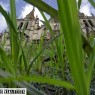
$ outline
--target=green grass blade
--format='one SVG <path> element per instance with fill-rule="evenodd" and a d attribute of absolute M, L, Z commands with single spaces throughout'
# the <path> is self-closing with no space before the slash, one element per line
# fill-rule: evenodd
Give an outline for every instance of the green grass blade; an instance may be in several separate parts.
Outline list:
<path fill-rule="evenodd" d="M 95 8 L 95 4 L 94 0 L 88 0 L 94 8 Z"/>
<path fill-rule="evenodd" d="M 15 57 L 15 60 L 16 60 L 15 62 L 17 62 L 18 59 L 17 59 L 18 56 L 17 56 L 18 55 L 18 50 L 20 50 L 18 49 L 18 41 L 17 40 L 18 40 L 18 35 L 17 34 L 16 28 L 14 27 L 14 25 L 11 19 L 10 19 L 10 16 L 6 13 L 6 11 L 0 6 L 0 11 L 5 18 L 8 24 L 11 27 L 11 31 L 9 31 L 11 36 L 10 36 L 10 40 L 12 41 L 10 43 L 11 44 L 11 47 L 14 52 L 14 56 L 12 56 L 12 58 Z M 14 66 L 14 69 L 16 69 L 16 67 Z M 13 46 L 12 44 L 14 44 Z M 14 47 L 15 49 L 13 49 Z M 12 34 L 12 35 L 11 34 Z M 12 42 L 12 43 L 11 43 Z M 16 55 L 17 54 L 17 55 Z M 17 63 L 16 64 L 17 64 Z"/>
<path fill-rule="evenodd" d="M 9 16 L 4 9 L 0 6 L 0 11 L 5 18 L 9 26 L 11 26 L 11 30 L 9 31 L 10 33 L 10 41 L 12 42 L 10 42 L 12 50 L 13 55 L 12 53 L 13 56 L 11 57 L 14 57 L 14 62 L 17 64 L 18 59 L 17 58 L 19 53 L 18 52 L 19 48 L 18 45 L 18 41 L 17 40 L 19 39 L 17 33 L 16 28 L 15 28 L 13 23 Z M 16 68 L 15 65 L 14 68 Z"/>
<path fill-rule="evenodd" d="M 59 38 L 54 41 L 55 47 L 57 52 L 58 58 L 58 62 L 57 63 L 58 67 L 61 67 L 63 72 L 62 71 L 63 74 L 62 75 L 64 78 L 64 67 L 63 54 L 64 49 L 63 46 L 63 42 L 62 44 L 63 40 L 64 39 L 61 39 L 63 35 L 62 34 Z M 40 12 L 45 21 L 45 26 L 46 24 L 47 29 L 49 29 L 49 31 L 51 34 L 51 36 L 52 38 L 56 36 L 56 35 L 52 29 L 49 23 L 49 22 L 43 12 L 40 10 Z M 63 32 L 61 31 L 60 31 L 59 34 Z M 61 29 L 60 28 L 60 30 L 61 30 Z"/>
<path fill-rule="evenodd" d="M 42 53 L 37 59 L 37 61 L 36 61 L 38 73 L 42 73 Z M 39 51 L 41 51 L 43 47 L 44 37 L 45 36 L 41 36 L 39 43 L 37 46 L 37 53 L 38 55 Z"/>
<path fill-rule="evenodd" d="M 16 36 L 16 30 L 14 26 L 12 21 L 7 13 L 2 7 L 0 4 L 0 11 L 5 18 L 7 22 L 12 28 Z"/>
<path fill-rule="evenodd" d="M 73 85 L 72 85 L 68 82 L 55 79 L 42 77 L 43 76 L 31 76 L 33 77 L 25 76 L 26 77 L 22 76 L 24 77 L 20 77 L 14 78 L 11 77 L 7 78 L 9 77 L 5 78 L 0 78 L 0 82 L 7 82 L 15 80 L 20 81 L 22 81 L 23 78 L 23 81 L 33 82 L 44 83 L 45 83 L 56 86 L 65 87 L 65 88 L 74 90 L 75 89 Z"/>
<path fill-rule="evenodd" d="M 82 95 L 88 95 L 87 86 L 85 76 L 85 74 L 83 60 L 82 44 L 81 37 L 80 26 L 79 21 L 77 9 L 76 2 L 76 0 L 69 0 L 71 1 L 67 0 L 63 1 L 64 0 L 57 0 L 58 4 L 59 11 L 60 21 L 64 35 L 65 41 L 68 57 L 70 64 L 71 71 L 74 81 L 75 87 L 77 94 Z"/>
<path fill-rule="evenodd" d="M 33 74 L 32 76 L 19 76 L 19 77 L 15 77 L 15 78 L 14 77 L 10 77 L 11 75 L 8 73 L 4 71 L 0 70 L 0 76 L 6 77 L 5 78 L 0 78 L 0 82 L 17 81 L 19 82 L 19 81 L 22 81 L 23 78 L 23 81 L 28 81 L 28 82 L 39 82 L 39 83 L 47 83 L 47 84 L 55 85 L 55 86 L 61 86 L 61 87 L 64 87 L 68 89 L 71 89 L 74 90 L 75 89 L 74 86 L 68 82 L 65 81 L 58 80 L 54 78 L 47 78 L 47 77 L 42 77 L 42 76 L 34 76 Z M 9 76 L 9 77 L 8 77 Z"/>
<path fill-rule="evenodd" d="M 48 28 L 50 32 L 52 37 L 54 37 L 55 34 L 54 33 L 46 17 L 43 12 L 44 11 L 39 10 L 41 14 L 45 21 L 44 23 L 45 23 L 47 30 Z"/>
<path fill-rule="evenodd" d="M 85 51 L 86 52 L 89 57 L 90 55 L 93 50 L 93 49 L 87 40 L 83 35 L 82 38 L 82 46 Z M 82 32 L 82 31 L 81 30 L 81 32 Z"/>
<path fill-rule="evenodd" d="M 91 87 L 90 86 L 90 85 L 92 78 L 93 71 L 95 63 L 95 40 L 93 38 L 91 45 L 93 47 L 93 51 L 91 51 L 89 58 L 89 62 L 88 67 L 86 72 L 87 78 L 88 87 Z M 89 89 L 90 88 L 88 88 L 88 89 Z"/>
<path fill-rule="evenodd" d="M 29 74 L 31 68 L 36 59 L 38 58 L 41 53 L 42 55 L 42 52 L 46 49 L 49 44 L 50 44 L 56 39 L 62 35 L 63 34 L 59 34 L 59 35 L 50 40 L 40 52 L 39 50 L 39 52 L 30 64 L 28 69 L 27 74 Z"/>
<path fill-rule="evenodd" d="M 22 50 L 22 58 L 23 56 L 24 66 L 27 73 L 27 67 L 28 69 L 27 62 L 23 49 Z"/>
<path fill-rule="evenodd" d="M 10 58 L 6 55 L 4 51 L 0 48 L 0 57 L 3 62 L 4 68 L 12 74 L 14 75 L 14 71 L 12 63 Z"/>
<path fill-rule="evenodd" d="M 5 71 L 1 70 L 0 71 L 0 76 L 3 78 L 0 78 L 0 83 L 8 82 L 12 82 L 10 81 L 15 82 L 13 83 L 20 87 L 24 88 L 25 87 L 30 94 L 33 95 L 47 95 L 41 91 L 38 90 L 30 84 L 31 83 L 25 82 L 26 81 L 20 79 L 19 81 L 19 78 L 17 82 L 17 79 L 12 77 L 14 76 L 9 73 Z M 4 80 L 5 78 L 5 82 Z M 10 77 L 12 78 L 9 78 Z"/>
<path fill-rule="evenodd" d="M 82 2 L 82 0 L 78 0 L 78 8 L 79 10 Z"/>
<path fill-rule="evenodd" d="M 12 21 L 14 26 L 15 26 L 16 32 L 15 32 L 17 35 L 15 37 L 14 32 L 11 26 L 9 26 L 10 28 L 10 41 L 11 47 L 12 59 L 14 66 L 15 72 L 17 68 L 18 61 L 19 57 L 18 59 L 19 55 L 19 42 L 17 30 L 17 26 L 16 15 L 15 0 L 10 0 L 10 17 Z"/>
<path fill-rule="evenodd" d="M 49 14 L 56 19 L 58 18 L 58 11 L 53 8 L 52 7 L 48 5 L 44 2 L 41 0 L 36 0 L 38 1 L 34 0 L 23 0 L 26 1 L 28 3 L 29 3 L 41 10 L 47 13 L 48 14 Z"/>
<path fill-rule="evenodd" d="M 27 82 L 16 82 L 16 85 L 17 83 L 20 87 L 24 88 L 24 86 L 27 90 L 29 94 L 30 92 L 30 95 L 48 95 L 40 90 L 38 90 L 29 83 Z"/>
<path fill-rule="evenodd" d="M 16 14 L 16 9 L 15 4 L 15 0 L 10 0 L 10 16 L 13 23 L 16 29 L 17 29 L 17 25 Z"/>
<path fill-rule="evenodd" d="M 23 42 L 22 40 L 24 36 L 25 31 L 27 24 L 28 21 L 26 21 L 22 30 L 22 32 L 18 29 L 19 34 L 20 32 L 20 41 L 21 47 Z"/>
<path fill-rule="evenodd" d="M 90 85 L 92 77 L 94 67 L 95 63 L 95 50 L 92 50 L 94 51 L 90 54 L 89 59 L 89 63 L 86 73 L 87 77 L 86 75 L 87 81 L 87 83 L 89 92 L 90 94 L 90 89 L 89 91 L 90 87 Z"/>

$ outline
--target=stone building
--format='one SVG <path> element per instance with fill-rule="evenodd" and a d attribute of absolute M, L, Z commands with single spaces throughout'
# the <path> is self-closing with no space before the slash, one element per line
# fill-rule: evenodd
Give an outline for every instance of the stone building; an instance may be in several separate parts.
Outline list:
<path fill-rule="evenodd" d="M 37 15 L 36 17 L 34 16 L 35 8 L 33 8 L 33 10 L 27 15 L 26 16 L 24 19 L 17 19 L 17 23 L 18 33 L 19 31 L 21 35 L 23 30 L 24 30 L 24 41 L 25 39 L 28 43 L 29 42 L 33 41 L 34 43 L 39 41 L 42 35 L 45 35 L 45 39 L 49 40 L 50 38 L 49 32 L 47 31 L 44 25 L 40 26 L 39 25 L 39 19 Z M 10 39 L 9 34 L 9 30 L 7 27 L 6 31 L 3 31 L 5 32 L 1 35 L 0 36 L 0 41 L 4 47 L 5 50 L 8 51 L 10 47 Z"/>
<path fill-rule="evenodd" d="M 17 19 L 17 22 L 18 28 L 21 32 L 22 31 L 24 27 L 25 29 L 25 34 L 28 39 L 27 40 L 29 41 L 40 40 L 40 39 L 42 35 L 43 33 L 44 35 L 45 27 L 44 25 L 40 26 L 39 25 L 39 19 L 37 15 L 35 18 L 34 14 L 35 10 L 33 7 L 33 10 L 27 15 L 26 16 L 24 19 Z M 50 39 L 50 37 L 47 33 L 48 36 L 45 37 L 46 39 Z"/>
<path fill-rule="evenodd" d="M 39 41 L 41 39 L 42 35 L 45 35 L 44 39 L 47 40 L 51 39 L 51 35 L 49 31 L 46 27 L 45 25 L 39 26 L 39 22 L 40 20 L 38 16 L 35 17 L 34 15 L 35 9 L 34 7 L 33 10 L 27 15 L 26 16 L 24 19 L 17 19 L 17 24 L 18 28 L 17 26 L 19 32 L 22 33 L 23 29 L 25 30 L 24 33 L 25 38 L 24 40 L 28 41 L 26 42 L 33 41 L 31 42 Z M 89 36 L 92 32 L 94 35 L 95 29 L 95 17 L 93 16 L 86 16 L 82 13 L 79 13 L 79 20 L 81 28 L 85 36 L 89 37 Z M 8 30 L 9 32 L 8 28 L 1 36 L 0 34 L 0 41 L 3 42 L 5 47 L 4 46 L 5 50 L 8 49 L 9 49 L 10 45 L 9 37 L 9 33 Z M 49 21 L 50 25 L 52 29 L 55 34 L 59 33 L 60 29 L 60 24 L 56 19 L 50 18 Z M 7 40 L 6 41 L 6 42 L 3 41 Z"/>
<path fill-rule="evenodd" d="M 93 16 L 86 16 L 82 13 L 79 13 L 79 17 L 80 25 L 82 30 L 86 37 L 87 36 L 88 37 L 92 34 L 94 34 L 95 36 L 95 16 L 91 15 Z"/>

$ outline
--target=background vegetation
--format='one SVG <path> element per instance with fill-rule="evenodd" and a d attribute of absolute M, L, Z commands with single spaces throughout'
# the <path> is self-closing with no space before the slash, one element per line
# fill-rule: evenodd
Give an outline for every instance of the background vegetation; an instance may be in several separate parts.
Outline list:
<path fill-rule="evenodd" d="M 49 30 L 52 35 L 52 39 L 45 44 L 43 46 L 44 40 L 44 35 L 41 39 L 39 44 L 27 43 L 22 41 L 23 34 L 21 37 L 19 34 L 19 30 L 17 30 L 16 11 L 15 4 L 15 0 L 10 0 L 10 14 L 8 14 L 0 5 L 0 11 L 5 18 L 9 28 L 10 40 L 10 46 L 11 50 L 9 52 L 5 52 L 3 46 L 0 47 L 0 86 L 3 87 L 23 87 L 27 88 L 28 92 L 28 95 L 64 95 L 69 95 L 67 94 L 73 95 L 77 94 L 78 95 L 90 95 L 91 91 L 90 86 L 94 79 L 94 74 L 93 76 L 94 70 L 95 55 L 94 42 L 94 38 L 90 43 L 89 39 L 84 39 L 86 38 L 82 35 L 82 31 L 80 28 L 79 20 L 78 15 L 78 11 L 79 11 L 82 0 L 78 0 L 78 3 L 76 3 L 76 0 L 57 0 L 58 8 L 58 10 L 53 9 L 53 8 L 42 1 L 40 0 L 23 0 L 31 4 L 39 9 L 45 21 L 46 26 Z M 45 11 L 47 13 L 59 21 L 61 25 L 60 28 L 60 32 L 56 37 L 54 34 L 44 14 Z M 95 4 L 93 0 L 89 0 L 93 7 Z M 46 60 L 49 56 L 50 61 L 44 61 L 45 58 Z M 53 91 L 57 93 L 52 93 Z M 23 31 L 24 33 L 24 28 Z"/>

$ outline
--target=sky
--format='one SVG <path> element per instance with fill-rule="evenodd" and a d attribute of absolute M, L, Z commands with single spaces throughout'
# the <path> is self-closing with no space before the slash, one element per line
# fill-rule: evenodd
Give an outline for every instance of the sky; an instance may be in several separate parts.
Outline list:
<path fill-rule="evenodd" d="M 20 18 L 18 19 L 23 18 L 33 9 L 33 8 L 34 7 L 28 4 L 22 0 L 16 0 L 16 12 L 17 18 Z M 88 0 L 83 0 L 82 3 L 80 11 L 84 13 L 89 16 L 91 15 L 91 13 L 95 14 L 95 10 L 94 9 L 90 4 L 89 2 L 88 4 Z M 0 32 L 4 32 L 6 28 L 7 27 L 6 22 L 3 16 L 0 14 Z M 10 11 L 9 0 L 0 0 L 0 4 L 8 13 L 9 9 Z M 57 5 L 56 0 L 45 0 L 43 1 L 50 5 L 54 8 L 57 9 Z M 35 17 L 37 14 L 40 19 L 40 20 L 44 20 L 43 19 L 40 13 L 36 7 L 35 10 Z M 49 18 L 48 14 L 47 16 L 46 14 L 47 18 Z"/>

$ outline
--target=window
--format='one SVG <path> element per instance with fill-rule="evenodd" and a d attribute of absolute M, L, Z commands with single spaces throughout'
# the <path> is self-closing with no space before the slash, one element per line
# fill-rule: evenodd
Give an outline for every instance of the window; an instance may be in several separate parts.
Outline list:
<path fill-rule="evenodd" d="M 27 21 L 25 28 L 26 30 L 28 26 L 28 22 Z"/>
<path fill-rule="evenodd" d="M 54 23 L 54 28 L 56 31 L 57 29 L 58 31 L 59 25 L 58 23 Z"/>
<path fill-rule="evenodd" d="M 89 27 L 89 25 L 87 21 L 85 20 L 83 20 L 84 23 L 86 27 Z"/>
<path fill-rule="evenodd" d="M 18 29 L 21 29 L 23 25 L 23 22 L 21 22 L 18 27 Z"/>
<path fill-rule="evenodd" d="M 88 20 L 89 24 L 93 27 L 94 27 L 94 25 L 92 21 L 90 20 Z"/>

